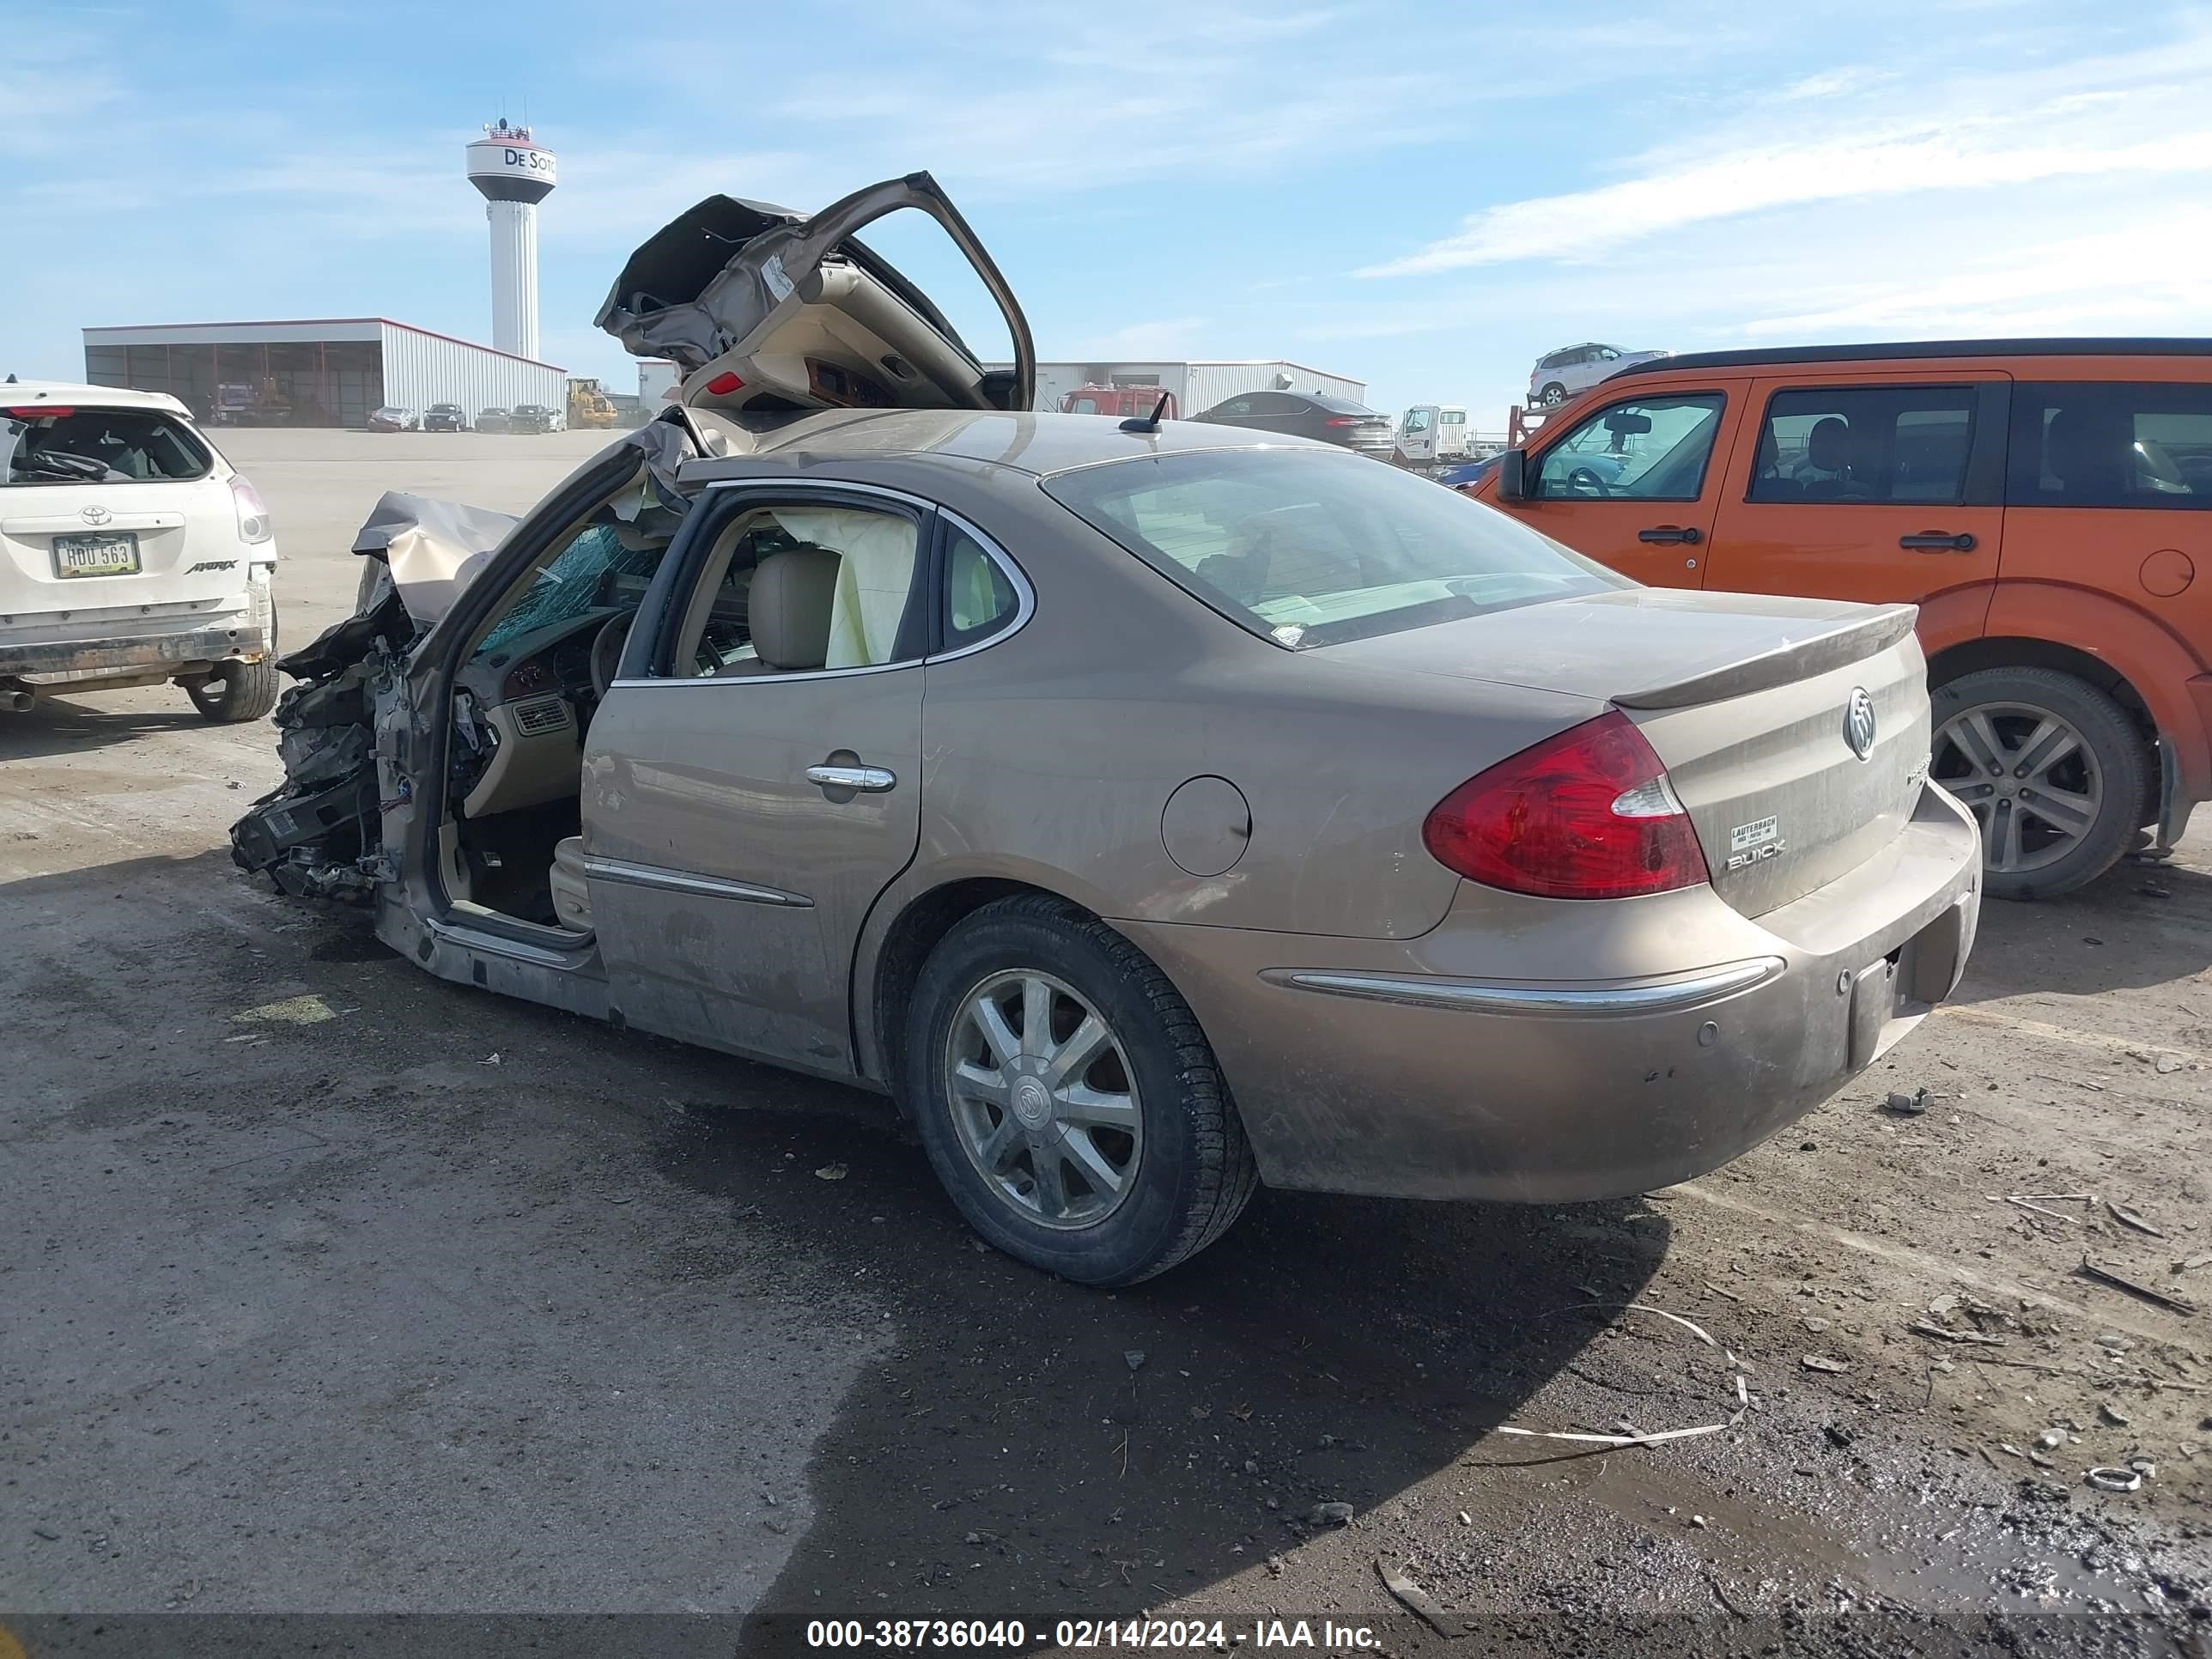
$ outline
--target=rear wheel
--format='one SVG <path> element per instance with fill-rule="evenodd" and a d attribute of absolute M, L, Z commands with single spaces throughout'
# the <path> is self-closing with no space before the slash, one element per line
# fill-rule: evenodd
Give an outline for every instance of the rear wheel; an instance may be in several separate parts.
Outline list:
<path fill-rule="evenodd" d="M 1554 407 L 1565 402 L 1567 395 L 1566 390 L 1561 383 L 1553 382 L 1546 385 L 1540 389 L 1537 401 L 1540 407 Z"/>
<path fill-rule="evenodd" d="M 949 934 L 926 963 L 915 989 L 903 1073 L 918 1130 L 933 1167 L 964 1218 L 992 1244 L 1030 1264 L 1079 1283 L 1127 1285 L 1162 1272 L 1214 1242 L 1239 1215 L 1257 1184 L 1256 1167 L 1218 1067 L 1191 1011 L 1165 975 L 1127 939 L 1073 907 L 1042 895 L 1004 900 L 979 910 Z"/>
<path fill-rule="evenodd" d="M 277 702 L 279 689 L 276 664 L 266 655 L 258 661 L 226 660 L 208 678 L 188 683 L 185 689 L 197 710 L 206 719 L 216 723 L 241 723 L 258 720 L 268 714 Z"/>
<path fill-rule="evenodd" d="M 1996 668 L 1965 675 L 1934 690 L 1931 774 L 1973 811 L 1981 824 L 1986 889 L 1995 897 L 2027 899 L 2069 892 L 2106 872 L 2127 849 L 2141 820 L 2149 779 L 2145 742 L 2125 713 L 2108 694 L 2069 674 L 2042 668 Z"/>

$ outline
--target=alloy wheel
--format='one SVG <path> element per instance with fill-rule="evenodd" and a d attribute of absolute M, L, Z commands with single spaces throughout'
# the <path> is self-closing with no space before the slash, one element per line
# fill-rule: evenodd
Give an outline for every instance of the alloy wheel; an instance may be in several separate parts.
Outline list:
<path fill-rule="evenodd" d="M 2105 781 L 2093 750 L 2073 725 L 2047 709 L 2020 702 L 1992 702 L 1970 707 L 1945 722 L 1934 735 L 1930 775 L 1973 811 L 1981 824 L 1985 867 L 2009 874 L 2039 870 L 2068 855 L 2091 831 L 2103 811 Z"/>
<path fill-rule="evenodd" d="M 1132 1192 L 1143 1151 L 1142 1118 L 1134 1082 L 1122 1045 L 1096 1007 L 1064 981 L 1034 969 L 1013 969 L 992 974 L 969 991 L 951 1023 L 943 1058 L 944 1083 L 956 1136 L 968 1158 L 1000 1201 L 1030 1221 L 1060 1230 L 1091 1226 L 1115 1212 Z"/>

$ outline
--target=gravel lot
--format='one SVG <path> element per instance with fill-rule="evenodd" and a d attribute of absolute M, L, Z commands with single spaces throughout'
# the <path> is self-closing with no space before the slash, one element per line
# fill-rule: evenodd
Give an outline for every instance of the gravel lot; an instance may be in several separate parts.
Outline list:
<path fill-rule="evenodd" d="M 2126 866 L 2069 901 L 1991 908 L 1962 995 L 1856 1086 L 1786 1135 L 1709 1178 L 1615 1205 L 1532 1211 L 1264 1194 L 1224 1243 L 1160 1281 L 1109 1296 L 1045 1279 L 976 1246 L 881 1100 L 434 982 L 382 950 L 358 915 L 283 902 L 230 867 L 226 826 L 280 775 L 266 727 L 210 728 L 172 690 L 87 696 L 0 721 L 1 1095 L 0 1610 L 30 1654 L 764 1654 L 800 1649 L 806 1618 L 1129 1618 L 1334 1619 L 1394 1652 L 2184 1652 L 2212 1618 L 2212 1377 L 2205 1320 L 2084 1277 L 2083 1259 L 2200 1307 L 2212 1300 L 2212 819 L 2163 867 Z M 249 431 L 225 441 L 276 514 L 284 637 L 299 643 L 351 608 L 350 530 L 387 486 L 520 510 L 606 440 L 600 433 L 544 437 Z M 1497 1428 L 1613 1433 L 1727 1425 L 1719 1433 L 1625 1449 L 1506 1436 Z M 2136 1492 L 2092 1490 L 2086 1469 L 2154 1462 Z M 1456 1647 L 1401 1603 L 1382 1571 L 1425 1591 Z M 1927 1089 L 1924 1112 L 1892 1114 L 1886 1095 Z M 133 1616 L 291 1613 L 290 1623 Z M 403 1627 L 370 1614 L 453 1614 Z"/>

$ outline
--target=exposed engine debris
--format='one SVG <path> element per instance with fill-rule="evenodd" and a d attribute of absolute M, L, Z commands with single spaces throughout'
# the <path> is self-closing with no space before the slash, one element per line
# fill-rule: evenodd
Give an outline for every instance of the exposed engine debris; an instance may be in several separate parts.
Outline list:
<path fill-rule="evenodd" d="M 283 693 L 273 714 L 285 783 L 258 801 L 231 829 L 234 861 L 250 872 L 267 872 L 280 889 L 295 896 L 367 902 L 385 875 L 376 825 L 380 803 L 374 727 L 376 708 L 399 679 L 406 654 L 515 521 L 507 516 L 390 491 L 380 498 L 355 544 L 354 551 L 376 562 L 364 574 L 357 612 L 278 663 L 283 672 L 301 682 Z M 394 576 L 395 557 L 410 574 L 405 590 Z M 428 615 L 410 608 L 411 594 Z"/>

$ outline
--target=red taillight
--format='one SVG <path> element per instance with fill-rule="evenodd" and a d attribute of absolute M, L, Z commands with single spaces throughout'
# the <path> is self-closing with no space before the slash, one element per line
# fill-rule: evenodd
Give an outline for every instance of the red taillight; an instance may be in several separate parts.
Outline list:
<path fill-rule="evenodd" d="M 1615 898 L 1659 892 L 1707 882 L 1710 873 L 1690 820 L 1668 782 L 1662 763 L 1627 717 L 1615 710 L 1558 734 L 1495 765 L 1455 789 L 1430 813 L 1423 826 L 1424 842 L 1433 857 L 1466 878 L 1517 892 L 1556 898 Z"/>
<path fill-rule="evenodd" d="M 1327 426 L 1334 428 L 1358 425 L 1365 423 L 1363 417 L 1329 417 L 1324 422 Z"/>
<path fill-rule="evenodd" d="M 742 388 L 745 383 L 735 373 L 726 371 L 708 381 L 704 389 L 710 395 L 725 396 Z"/>
<path fill-rule="evenodd" d="M 28 422 L 50 417 L 61 417 L 73 416 L 76 411 L 73 406 L 38 405 L 27 407 L 13 407 L 0 410 L 0 414 L 9 419 L 21 422 Z"/>

